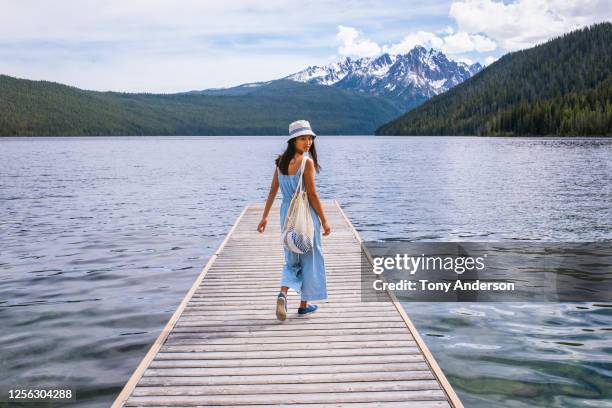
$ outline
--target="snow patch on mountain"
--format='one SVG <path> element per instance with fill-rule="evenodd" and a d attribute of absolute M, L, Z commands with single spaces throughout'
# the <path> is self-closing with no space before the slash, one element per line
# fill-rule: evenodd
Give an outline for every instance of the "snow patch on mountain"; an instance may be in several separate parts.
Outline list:
<path fill-rule="evenodd" d="M 446 91 L 471 77 L 482 69 L 481 65 L 477 63 L 470 65 L 452 60 L 440 51 L 433 49 L 426 50 L 423 46 L 417 46 L 406 54 L 392 55 L 386 53 L 376 57 L 367 57 L 355 59 L 348 57 L 344 61 L 339 61 L 323 66 L 311 66 L 301 71 L 285 77 L 285 79 L 301 82 L 330 86 L 389 97 L 404 108 L 408 109 L 417 105 L 427 99 Z"/>

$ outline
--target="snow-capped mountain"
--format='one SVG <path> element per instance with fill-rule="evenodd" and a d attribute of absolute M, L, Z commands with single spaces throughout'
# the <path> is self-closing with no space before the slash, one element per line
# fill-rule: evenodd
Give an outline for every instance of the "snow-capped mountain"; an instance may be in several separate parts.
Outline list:
<path fill-rule="evenodd" d="M 471 77 L 483 68 L 479 63 L 469 65 L 449 59 L 441 52 L 433 49 L 427 50 L 421 46 L 417 46 L 407 53 L 399 55 L 391 55 L 386 53 L 377 57 L 372 57 L 353 59 L 349 57 L 342 61 L 323 66 L 311 66 L 302 71 L 289 75 L 285 79 L 301 82 L 331 86 L 387 97 L 400 105 L 402 109 L 407 110 L 434 96 L 446 91 Z"/>

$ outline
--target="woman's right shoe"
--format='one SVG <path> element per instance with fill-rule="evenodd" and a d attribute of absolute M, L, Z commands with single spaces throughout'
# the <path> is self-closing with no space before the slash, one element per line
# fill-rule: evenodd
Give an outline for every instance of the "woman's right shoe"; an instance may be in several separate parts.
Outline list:
<path fill-rule="evenodd" d="M 317 306 L 313 304 L 309 304 L 307 307 L 303 308 L 298 308 L 298 315 L 302 316 L 310 314 L 316 311 L 318 307 Z"/>
<path fill-rule="evenodd" d="M 287 314 L 287 299 L 286 295 L 282 292 L 280 292 L 277 298 L 276 313 L 276 315 L 278 320 L 282 321 L 286 320 Z"/>

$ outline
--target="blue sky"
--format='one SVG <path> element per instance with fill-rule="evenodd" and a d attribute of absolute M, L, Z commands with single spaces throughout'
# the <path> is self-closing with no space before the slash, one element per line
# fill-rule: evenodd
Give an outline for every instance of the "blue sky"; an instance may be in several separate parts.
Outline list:
<path fill-rule="evenodd" d="M 483 0 L 432 1 L 337 1 L 233 0 L 229 1 L 95 0 L 18 1 L 0 0 L 0 73 L 22 78 L 51 80 L 87 89 L 138 92 L 174 92 L 228 86 L 283 77 L 312 65 L 323 65 L 345 57 L 375 56 L 383 52 L 404 53 L 417 44 L 439 49 L 454 59 L 488 64 L 507 52 L 529 47 L 576 28 L 602 21 L 612 21 L 612 8 L 609 0 L 523 0 L 509 1 Z"/>

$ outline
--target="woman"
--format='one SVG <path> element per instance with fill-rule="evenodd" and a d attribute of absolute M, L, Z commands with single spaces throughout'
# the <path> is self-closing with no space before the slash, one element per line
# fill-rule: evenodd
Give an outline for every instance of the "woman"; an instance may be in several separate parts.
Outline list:
<path fill-rule="evenodd" d="M 286 151 L 275 159 L 276 166 L 269 194 L 267 199 L 262 218 L 257 228 L 258 232 L 263 233 L 267 224 L 267 218 L 271 207 L 280 186 L 283 198 L 280 210 L 280 226 L 284 224 L 292 197 L 300 177 L 299 173 L 302 165 L 302 160 L 306 160 L 303 172 L 303 180 L 307 194 L 314 226 L 314 236 L 313 249 L 303 254 L 296 254 L 284 247 L 285 261 L 280 284 L 281 288 L 277 298 L 276 316 L 279 320 L 284 321 L 287 315 L 287 292 L 290 287 L 301 295 L 301 301 L 298 311 L 298 315 L 302 316 L 310 314 L 317 310 L 317 305 L 307 303 L 312 300 L 322 300 L 327 298 L 326 277 L 323 254 L 321 243 L 321 225 L 324 231 L 323 235 L 328 235 L 332 232 L 320 201 L 315 184 L 315 172 L 320 170 L 318 163 L 314 140 L 316 136 L 307 120 L 298 120 L 290 124 Z"/>

